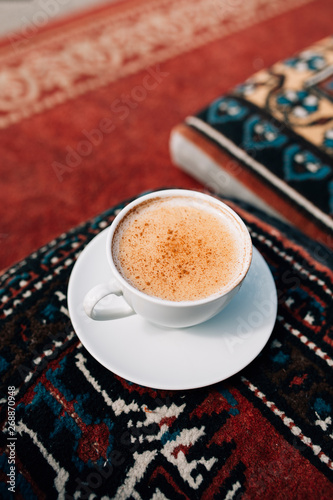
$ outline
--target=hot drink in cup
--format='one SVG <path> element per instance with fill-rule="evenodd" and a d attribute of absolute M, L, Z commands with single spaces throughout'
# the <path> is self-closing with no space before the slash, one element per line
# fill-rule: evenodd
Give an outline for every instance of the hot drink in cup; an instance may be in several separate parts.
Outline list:
<path fill-rule="evenodd" d="M 183 190 L 166 190 L 144 196 L 129 205 L 117 216 L 110 229 L 107 240 L 107 254 L 112 273 L 118 288 L 118 292 L 112 289 L 110 293 L 122 294 L 133 310 L 147 319 L 164 326 L 178 327 L 194 325 L 210 318 L 222 310 L 237 292 L 250 267 L 252 252 L 251 238 L 244 223 L 233 210 L 219 200 L 199 192 Z"/>
<path fill-rule="evenodd" d="M 244 237 L 244 227 L 236 222 L 233 213 L 206 200 L 179 195 L 178 196 L 158 197 L 148 200 L 130 210 L 118 225 L 112 240 L 112 254 L 117 270 L 126 281 L 139 291 L 158 298 L 173 301 L 188 301 L 198 300 L 223 293 L 233 287 L 242 276 L 248 257 L 248 239 Z"/>

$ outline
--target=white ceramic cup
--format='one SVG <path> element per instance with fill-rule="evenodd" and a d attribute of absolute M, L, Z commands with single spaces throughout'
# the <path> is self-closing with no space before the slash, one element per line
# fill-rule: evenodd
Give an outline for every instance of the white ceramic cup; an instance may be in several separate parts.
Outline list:
<path fill-rule="evenodd" d="M 250 235 L 243 221 L 230 207 L 214 197 L 195 191 L 179 189 L 173 189 L 149 193 L 136 199 L 125 207 L 115 218 L 108 230 L 106 245 L 107 258 L 113 277 L 106 283 L 97 285 L 86 294 L 83 305 L 86 313 L 89 317 L 96 320 L 103 319 L 118 319 L 135 313 L 156 324 L 164 327 L 179 328 L 192 326 L 204 322 L 217 314 L 228 304 L 238 291 L 250 267 L 252 256 L 252 244 Z M 244 253 L 243 265 L 238 278 L 231 283 L 229 287 L 220 294 L 215 294 L 199 300 L 177 301 L 166 300 L 143 293 L 126 281 L 116 267 L 112 253 L 112 243 L 115 231 L 121 221 L 129 211 L 150 199 L 168 197 L 172 196 L 187 197 L 191 200 L 204 200 L 232 218 L 233 223 L 237 225 L 239 244 L 242 248 Z M 103 298 L 110 295 L 122 296 L 123 302 L 120 306 L 111 302 L 103 308 L 102 313 L 96 312 L 96 306 Z"/>

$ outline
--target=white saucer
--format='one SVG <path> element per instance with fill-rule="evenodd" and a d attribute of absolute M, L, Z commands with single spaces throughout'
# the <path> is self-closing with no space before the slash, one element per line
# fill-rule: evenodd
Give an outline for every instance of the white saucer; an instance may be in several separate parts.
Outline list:
<path fill-rule="evenodd" d="M 237 373 L 249 364 L 261 351 L 267 342 L 273 329 L 277 312 L 277 295 L 274 281 L 268 266 L 258 251 L 254 249 L 252 264 L 248 274 L 238 294 L 224 310 L 212 319 L 200 325 L 183 329 L 166 329 L 155 326 L 135 314 L 126 318 L 108 321 L 96 321 L 87 317 L 82 306 L 84 295 L 95 285 L 108 281 L 111 276 L 105 253 L 107 228 L 90 242 L 80 255 L 72 271 L 68 288 L 68 304 L 70 317 L 76 333 L 84 346 L 97 361 L 116 374 L 132 382 L 157 389 L 182 390 L 203 387 L 223 380 Z"/>

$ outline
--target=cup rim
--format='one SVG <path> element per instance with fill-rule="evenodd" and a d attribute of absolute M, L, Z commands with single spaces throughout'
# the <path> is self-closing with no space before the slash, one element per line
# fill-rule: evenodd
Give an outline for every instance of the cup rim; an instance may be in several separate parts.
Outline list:
<path fill-rule="evenodd" d="M 252 261 L 253 249 L 251 237 L 245 223 L 235 211 L 225 203 L 211 194 L 207 194 L 199 191 L 179 188 L 180 189 L 168 189 L 149 192 L 138 197 L 124 207 L 116 216 L 109 227 L 106 243 L 107 258 L 113 275 L 121 284 L 125 288 L 138 297 L 155 304 L 177 307 L 194 307 L 199 305 L 213 302 L 220 299 L 225 296 L 237 287 L 245 278 L 249 270 Z M 128 212 L 145 201 L 151 199 L 158 197 L 166 198 L 171 196 L 184 196 L 193 197 L 213 202 L 221 206 L 232 215 L 245 231 L 246 250 L 247 254 L 242 271 L 237 279 L 233 282 L 231 287 L 228 288 L 221 293 L 212 294 L 202 299 L 194 300 L 174 301 L 150 295 L 143 292 L 137 289 L 132 285 L 121 275 L 113 261 L 112 254 L 112 242 L 113 236 L 118 225 Z"/>

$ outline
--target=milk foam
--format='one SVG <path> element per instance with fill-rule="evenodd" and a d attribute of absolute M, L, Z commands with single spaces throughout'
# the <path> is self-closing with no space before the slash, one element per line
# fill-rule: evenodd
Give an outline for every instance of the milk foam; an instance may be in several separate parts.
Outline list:
<path fill-rule="evenodd" d="M 112 244 L 113 259 L 120 274 L 132 285 L 139 290 L 150 295 L 172 301 L 198 300 L 230 289 L 242 273 L 244 268 L 244 247 L 245 243 L 244 230 L 238 221 L 227 211 L 203 200 L 181 196 L 149 199 L 130 211 L 120 223 L 115 232 Z"/>

